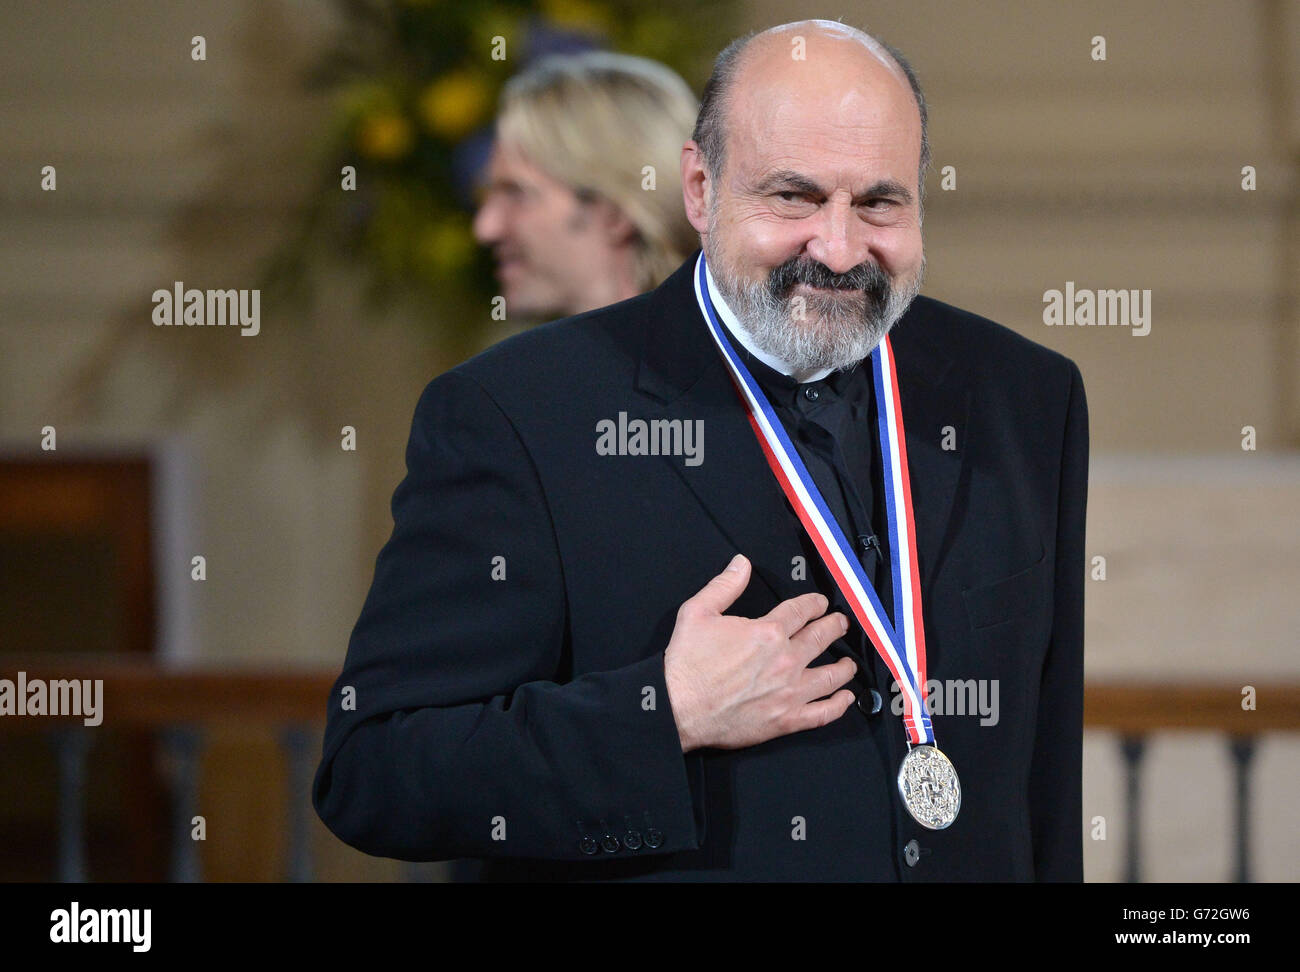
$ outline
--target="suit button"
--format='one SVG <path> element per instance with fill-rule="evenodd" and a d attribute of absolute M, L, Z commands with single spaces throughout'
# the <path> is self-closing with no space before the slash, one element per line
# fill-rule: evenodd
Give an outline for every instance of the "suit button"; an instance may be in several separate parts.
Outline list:
<path fill-rule="evenodd" d="M 819 398 L 819 393 L 816 387 L 809 385 L 804 387 L 803 391 L 805 399 L 811 402 L 816 402 Z"/>
<path fill-rule="evenodd" d="M 582 838 L 579 845 L 581 852 L 587 855 L 595 854 L 599 851 L 600 846 L 594 837 L 588 835 Z"/>
<path fill-rule="evenodd" d="M 663 844 L 664 840 L 664 835 L 658 829 L 650 829 L 645 836 L 645 845 L 652 849 L 657 848 Z"/>
<path fill-rule="evenodd" d="M 865 695 L 859 695 L 856 700 L 856 704 L 860 711 L 866 716 L 870 717 L 878 714 L 881 710 L 883 706 L 882 695 L 874 688 L 870 690 L 869 696 Z"/>
<path fill-rule="evenodd" d="M 914 839 L 908 842 L 904 848 L 904 855 L 906 863 L 909 867 L 915 867 L 920 858 L 920 849 L 917 841 Z"/>
<path fill-rule="evenodd" d="M 601 838 L 601 845 L 606 852 L 615 853 L 619 851 L 620 847 L 618 839 L 613 834 L 607 833 Z"/>
<path fill-rule="evenodd" d="M 623 844 L 628 850 L 637 851 L 643 844 L 643 840 L 642 836 L 638 831 L 630 830 L 623 835 Z"/>

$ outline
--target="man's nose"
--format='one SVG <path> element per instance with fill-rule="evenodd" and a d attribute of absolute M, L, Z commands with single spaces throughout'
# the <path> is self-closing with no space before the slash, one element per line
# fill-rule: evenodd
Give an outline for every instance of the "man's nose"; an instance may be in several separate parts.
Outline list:
<path fill-rule="evenodd" d="M 812 236 L 806 244 L 808 254 L 833 272 L 844 273 L 867 261 L 870 253 L 870 228 L 858 215 L 848 199 L 831 198 L 824 203 L 816 218 Z"/>
<path fill-rule="evenodd" d="M 478 243 L 485 246 L 490 245 L 500 240 L 503 234 L 504 221 L 499 206 L 495 201 L 489 198 L 481 204 L 475 215 L 472 226 L 473 235 Z"/>

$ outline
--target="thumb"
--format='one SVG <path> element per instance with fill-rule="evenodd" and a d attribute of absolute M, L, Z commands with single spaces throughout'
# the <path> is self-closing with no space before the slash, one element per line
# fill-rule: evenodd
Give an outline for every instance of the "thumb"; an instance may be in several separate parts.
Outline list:
<path fill-rule="evenodd" d="M 699 592 L 690 599 L 695 605 L 714 613 L 720 614 L 734 603 L 747 586 L 750 578 L 751 568 L 750 562 L 742 554 L 737 554 L 722 572 L 709 581 Z"/>

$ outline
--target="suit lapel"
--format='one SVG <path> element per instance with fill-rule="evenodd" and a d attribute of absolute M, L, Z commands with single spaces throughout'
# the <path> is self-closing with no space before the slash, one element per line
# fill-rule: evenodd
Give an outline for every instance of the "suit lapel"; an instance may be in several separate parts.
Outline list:
<path fill-rule="evenodd" d="M 694 294 L 693 280 L 694 254 L 649 297 L 643 329 L 644 340 L 635 388 L 648 398 L 645 417 L 704 422 L 703 462 L 687 467 L 678 456 L 667 458 L 736 550 L 751 559 L 755 573 L 780 601 L 808 591 L 792 578 L 792 557 L 803 555 L 802 526 L 768 466 L 724 364 L 706 328 Z M 969 403 L 969 389 L 943 350 L 923 334 L 922 319 L 933 317 L 932 303 L 920 297 L 890 334 L 896 357 L 906 436 L 923 592 L 929 585 L 942 550 L 966 445 L 963 441 Z M 956 429 L 958 449 L 942 449 L 943 427 Z"/>
<path fill-rule="evenodd" d="M 954 368 L 952 360 L 933 335 L 942 331 L 934 302 L 919 296 L 891 331 L 890 339 L 895 355 L 908 454 L 909 475 L 917 537 L 917 547 L 923 594 L 928 590 L 948 545 L 949 525 L 964 458 L 970 447 L 968 435 L 971 388 L 965 369 Z M 952 448 L 945 448 L 945 430 L 952 428 Z"/>

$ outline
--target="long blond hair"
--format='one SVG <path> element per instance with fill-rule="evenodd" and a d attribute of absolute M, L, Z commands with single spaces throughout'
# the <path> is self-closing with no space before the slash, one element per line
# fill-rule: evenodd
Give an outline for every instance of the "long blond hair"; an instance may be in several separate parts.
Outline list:
<path fill-rule="evenodd" d="M 679 171 L 679 154 L 695 123 L 699 103 L 685 81 L 665 65 L 648 59 L 602 51 L 549 56 L 508 81 L 503 92 L 497 126 L 497 138 L 510 144 L 536 165 L 583 197 L 594 193 L 612 202 L 637 228 L 637 287 L 643 291 L 659 285 L 700 243 L 684 212 Z"/>

